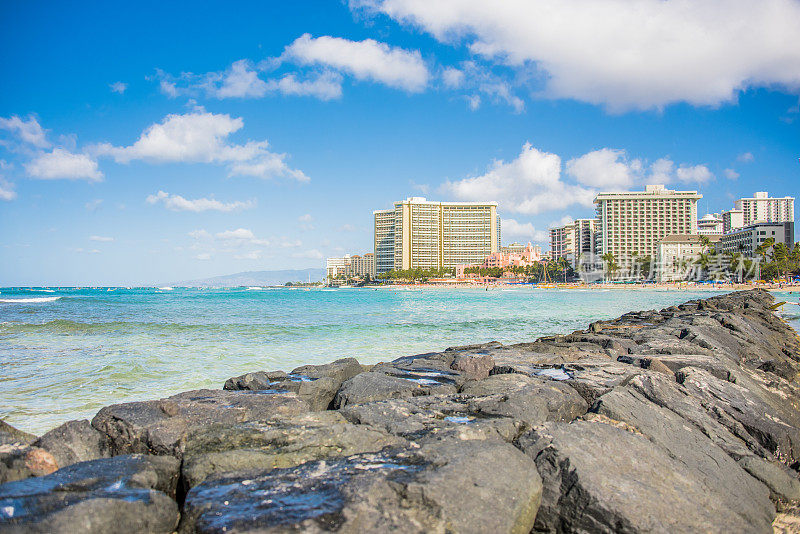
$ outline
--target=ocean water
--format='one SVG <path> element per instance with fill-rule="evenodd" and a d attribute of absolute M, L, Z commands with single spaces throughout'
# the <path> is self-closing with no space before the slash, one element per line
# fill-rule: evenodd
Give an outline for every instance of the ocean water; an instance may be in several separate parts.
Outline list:
<path fill-rule="evenodd" d="M 102 406 L 125 401 L 153 399 L 196 388 L 221 388 L 226 378 L 257 370 L 289 370 L 303 364 L 325 363 L 341 357 L 355 357 L 363 363 L 374 363 L 412 354 L 442 350 L 447 347 L 495 340 L 506 343 L 530 341 L 540 336 L 575 331 L 598 319 L 613 318 L 632 310 L 661 308 L 691 299 L 710 296 L 714 291 L 616 290 L 560 290 L 519 288 L 486 291 L 475 289 L 372 290 L 368 289 L 250 289 L 0 288 L 0 418 L 24 430 L 40 434 L 69 419 L 92 417 Z M 786 316 L 796 327 L 800 325 L 800 306 L 786 306 Z M 797 294 L 778 297 L 797 303 Z"/>

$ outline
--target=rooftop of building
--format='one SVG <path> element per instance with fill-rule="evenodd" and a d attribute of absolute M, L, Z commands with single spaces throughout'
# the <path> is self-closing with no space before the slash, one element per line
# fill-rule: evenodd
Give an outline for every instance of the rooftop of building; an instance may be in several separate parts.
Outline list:
<path fill-rule="evenodd" d="M 660 242 L 660 244 L 697 244 L 701 243 L 701 237 L 706 237 L 712 243 L 716 243 L 721 239 L 722 235 L 706 235 L 704 236 L 696 234 L 674 234 L 663 238 Z"/>
<path fill-rule="evenodd" d="M 662 184 L 650 184 L 645 186 L 645 191 L 633 191 L 601 192 L 595 198 L 595 203 L 599 199 L 604 200 L 616 197 L 621 198 L 673 197 L 676 196 L 700 199 L 703 196 L 697 191 L 680 191 L 668 189 Z"/>

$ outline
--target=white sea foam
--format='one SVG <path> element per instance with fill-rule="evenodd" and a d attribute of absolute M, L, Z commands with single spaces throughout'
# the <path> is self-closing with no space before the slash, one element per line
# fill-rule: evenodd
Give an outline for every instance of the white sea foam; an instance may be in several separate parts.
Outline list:
<path fill-rule="evenodd" d="M 52 293 L 56 292 L 54 290 L 46 289 L 29 289 L 29 291 L 44 292 Z"/>
<path fill-rule="evenodd" d="M 52 302 L 57 300 L 61 298 L 59 295 L 54 297 L 49 297 L 27 298 L 1 299 L 0 298 L 0 303 L 35 303 Z"/>
<path fill-rule="evenodd" d="M 165 291 L 170 291 L 174 290 L 174 288 L 169 286 L 164 286 L 166 287 L 160 287 L 157 289 Z"/>

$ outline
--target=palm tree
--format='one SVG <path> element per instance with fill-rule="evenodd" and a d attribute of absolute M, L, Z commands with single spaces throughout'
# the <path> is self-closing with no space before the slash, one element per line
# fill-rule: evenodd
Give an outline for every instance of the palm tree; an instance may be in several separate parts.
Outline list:
<path fill-rule="evenodd" d="M 606 269 L 613 279 L 613 275 L 619 267 L 616 262 L 616 258 L 615 258 L 614 254 L 610 253 L 603 254 L 602 259 L 606 265 Z"/>

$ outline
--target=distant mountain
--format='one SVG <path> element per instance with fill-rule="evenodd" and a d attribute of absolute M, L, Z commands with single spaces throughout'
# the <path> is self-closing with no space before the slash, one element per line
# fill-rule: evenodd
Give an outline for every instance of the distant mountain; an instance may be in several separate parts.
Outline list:
<path fill-rule="evenodd" d="M 310 268 L 301 270 L 250 271 L 208 278 L 178 282 L 170 285 L 177 286 L 202 287 L 226 287 L 249 286 L 270 286 L 283 285 L 288 282 L 309 282 L 309 276 L 312 282 L 322 281 L 326 273 L 325 269 L 319 268 Z"/>

